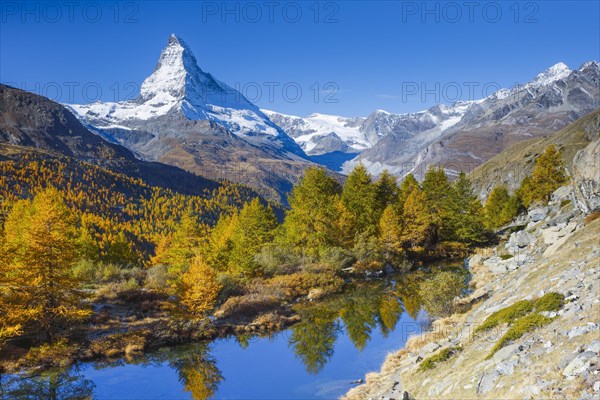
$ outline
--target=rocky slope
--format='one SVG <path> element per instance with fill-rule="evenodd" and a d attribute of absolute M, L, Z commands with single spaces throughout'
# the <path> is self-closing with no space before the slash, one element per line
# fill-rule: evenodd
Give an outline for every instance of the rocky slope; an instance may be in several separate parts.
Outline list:
<path fill-rule="evenodd" d="M 549 136 L 526 140 L 513 145 L 504 151 L 493 157 L 485 163 L 475 169 L 470 175 L 475 189 L 481 199 L 485 199 L 493 187 L 502 184 L 506 185 L 511 192 L 517 189 L 524 177 L 530 175 L 533 169 L 535 160 L 545 150 L 548 145 L 553 144 L 560 150 L 562 158 L 571 174 L 579 174 L 572 169 L 574 165 L 582 166 L 589 165 L 597 165 L 597 161 L 593 162 L 591 157 L 587 163 L 574 158 L 577 152 L 581 150 L 600 137 L 600 109 L 597 109 L 557 132 Z"/>
<path fill-rule="evenodd" d="M 405 349 L 388 356 L 381 372 L 368 374 L 365 384 L 354 389 L 347 394 L 346 399 L 434 399 L 536 399 L 543 398 L 566 399 L 592 399 L 600 396 L 600 272 L 598 268 L 600 219 L 588 223 L 572 202 L 574 198 L 571 187 L 563 187 L 556 192 L 549 206 L 532 210 L 519 223 L 526 224 L 525 228 L 508 236 L 499 246 L 478 252 L 469 259 L 474 293 L 458 302 L 471 306 L 470 311 L 434 322 L 431 332 L 409 338 Z M 486 332 L 474 333 L 475 329 L 492 313 L 509 306 L 520 300 L 536 298 L 550 292 L 557 292 L 565 295 L 566 303 L 558 312 L 545 313 L 546 317 L 554 318 L 550 324 L 527 333 L 495 353 L 489 360 L 485 357 L 508 328 L 504 326 Z M 447 360 L 436 364 L 434 368 L 423 372 L 419 370 L 420 361 L 445 349 L 460 346 L 462 350 Z"/>
<path fill-rule="evenodd" d="M 172 34 L 160 56 L 154 72 L 143 81 L 139 97 L 134 100 L 114 103 L 100 103 L 68 106 L 89 129 L 108 140 L 121 144 L 146 161 L 157 161 L 178 167 L 202 176 L 218 179 L 225 179 L 254 186 L 273 199 L 284 200 L 283 195 L 300 176 L 303 169 L 312 164 L 298 145 L 242 94 L 201 69 L 190 47 L 179 37 Z"/>
<path fill-rule="evenodd" d="M 346 399 L 465 399 L 469 398 L 494 399 L 597 399 L 600 395 L 600 273 L 597 263 L 600 258 L 600 203 L 600 166 L 598 162 L 600 139 L 596 130 L 590 142 L 578 146 L 569 165 L 571 184 L 556 190 L 547 206 L 535 206 L 515 221 L 512 227 L 506 230 L 497 246 L 480 250 L 467 260 L 472 275 L 471 284 L 473 291 L 467 298 L 455 300 L 464 312 L 433 322 L 431 331 L 409 338 L 404 349 L 388 356 L 380 372 L 367 375 L 366 384 L 353 389 L 346 395 Z M 535 299 L 552 292 L 562 294 L 566 301 L 558 311 L 542 312 L 543 317 L 551 318 L 549 324 L 530 330 L 489 357 L 491 350 L 509 328 L 506 324 L 481 332 L 474 331 L 492 314 L 523 300 Z M 423 360 L 449 349 L 459 347 L 457 352 L 428 370 L 422 371 L 419 366 Z M 578 133 L 585 124 L 577 124 L 570 134 Z M 591 115 L 587 122 L 594 121 L 597 115 Z"/>
<path fill-rule="evenodd" d="M 0 157 L 19 158 L 22 154 L 34 152 L 49 157 L 65 156 L 100 166 L 133 177 L 140 178 L 150 184 L 169 188 L 185 194 L 201 194 L 207 189 L 213 189 L 219 186 L 218 182 L 194 175 L 175 167 L 155 162 L 147 162 L 136 159 L 132 153 L 121 145 L 111 143 L 86 129 L 73 114 L 61 105 L 42 96 L 0 84 Z"/>
<path fill-rule="evenodd" d="M 483 99 L 452 106 L 451 117 L 442 120 L 430 128 L 421 124 L 416 130 L 411 127 L 396 126 L 390 134 L 386 135 L 371 148 L 366 150 L 345 166 L 346 170 L 360 161 L 374 173 L 387 169 L 400 176 L 412 172 L 421 178 L 429 164 L 442 164 L 448 172 L 469 171 L 515 143 L 528 139 L 552 134 L 600 106 L 600 63 L 589 61 L 576 70 L 571 70 L 561 62 L 540 74 L 531 82 L 509 89 L 502 89 Z"/>

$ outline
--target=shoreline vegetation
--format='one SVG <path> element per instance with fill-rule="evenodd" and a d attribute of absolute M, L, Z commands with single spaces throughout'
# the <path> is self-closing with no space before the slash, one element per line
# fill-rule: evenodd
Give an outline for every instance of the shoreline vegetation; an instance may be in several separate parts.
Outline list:
<path fill-rule="evenodd" d="M 452 183 L 442 168 L 430 167 L 421 184 L 410 174 L 400 184 L 386 171 L 375 181 L 362 165 L 357 166 L 342 185 L 322 168 L 310 167 L 292 191 L 283 222 L 279 224 L 272 207 L 258 198 L 246 199 L 243 188 L 225 185 L 206 197 L 181 195 L 159 189 L 95 167 L 75 176 L 68 164 L 47 164 L 38 160 L 0 161 L 3 215 L 0 242 L 0 368 L 6 371 L 67 365 L 77 360 L 134 355 L 163 346 L 213 338 L 231 334 L 265 333 L 280 330 L 302 320 L 291 306 L 301 300 L 319 302 L 333 294 L 341 293 L 351 277 L 380 277 L 394 272 L 407 273 L 432 260 L 453 260 L 466 257 L 472 249 L 495 241 L 494 231 L 510 221 L 531 203 L 547 200 L 548 196 L 566 181 L 558 152 L 551 146 L 538 159 L 533 173 L 513 196 L 502 186 L 494 188 L 484 206 L 477 198 L 466 175 L 462 172 Z M 459 276 L 446 270 L 422 282 L 423 303 L 432 318 L 451 314 L 453 301 L 464 290 Z"/>

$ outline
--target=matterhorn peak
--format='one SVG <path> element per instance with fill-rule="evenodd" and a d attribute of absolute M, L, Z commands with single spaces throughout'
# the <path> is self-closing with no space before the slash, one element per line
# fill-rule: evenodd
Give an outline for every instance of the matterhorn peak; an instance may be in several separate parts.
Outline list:
<path fill-rule="evenodd" d="M 171 99 L 181 99 L 186 93 L 192 77 L 201 75 L 202 72 L 190 47 L 180 38 L 172 33 L 166 46 L 162 51 L 157 64 L 153 72 L 142 84 L 140 92 L 143 101 L 147 101 L 158 96 L 161 101 L 167 101 Z"/>
<path fill-rule="evenodd" d="M 129 129 L 136 124 L 144 124 L 148 121 L 167 116 L 171 118 L 183 117 L 188 120 L 211 121 L 224 127 L 239 136 L 250 139 L 254 143 L 273 145 L 278 148 L 284 147 L 291 152 L 302 155 L 301 149 L 276 125 L 240 92 L 222 82 L 200 68 L 190 46 L 180 37 L 175 34 L 170 34 L 166 46 L 161 52 L 154 71 L 142 82 L 139 99 L 115 103 L 101 103 L 89 105 L 71 105 L 71 109 L 105 129 L 109 128 Z"/>

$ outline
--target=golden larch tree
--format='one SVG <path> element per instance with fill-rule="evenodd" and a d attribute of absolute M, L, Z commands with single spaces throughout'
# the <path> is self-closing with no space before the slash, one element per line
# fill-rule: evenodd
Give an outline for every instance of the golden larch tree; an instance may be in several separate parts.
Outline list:
<path fill-rule="evenodd" d="M 216 272 L 208 265 L 204 261 L 201 257 L 196 257 L 187 270 L 182 276 L 177 285 L 177 290 L 179 298 L 179 303 L 182 307 L 185 314 L 195 319 L 200 319 L 213 309 L 223 286 L 218 282 Z"/>
<path fill-rule="evenodd" d="M 32 201 L 22 201 L 16 204 L 9 214 L 5 226 L 5 243 L 4 250 L 6 259 L 1 272 L 2 280 L 8 279 L 11 283 L 4 292 L 10 309 L 21 313 L 24 317 L 22 325 L 36 329 L 50 339 L 66 324 L 88 317 L 92 312 L 81 304 L 85 296 L 80 290 L 80 284 L 71 271 L 76 258 L 77 231 L 74 214 L 66 205 L 57 189 L 51 187 L 38 193 Z"/>

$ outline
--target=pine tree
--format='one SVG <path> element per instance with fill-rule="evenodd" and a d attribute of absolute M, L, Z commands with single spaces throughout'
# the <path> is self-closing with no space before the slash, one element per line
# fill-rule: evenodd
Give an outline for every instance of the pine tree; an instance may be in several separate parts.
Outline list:
<path fill-rule="evenodd" d="M 208 245 L 201 249 L 201 253 L 206 262 L 217 271 L 225 272 L 229 269 L 232 249 L 233 247 L 233 236 L 238 224 L 238 212 L 229 215 L 225 214 L 220 217 L 217 223 L 210 233 L 208 241 Z"/>
<path fill-rule="evenodd" d="M 222 285 L 217 280 L 217 273 L 198 256 L 192 262 L 189 267 L 183 274 L 177 284 L 177 293 L 179 297 L 179 303 L 183 309 L 184 313 L 188 316 L 195 319 L 202 319 L 213 309 L 220 293 L 222 289 Z"/>
<path fill-rule="evenodd" d="M 163 264 L 167 265 L 171 279 L 175 279 L 183 273 L 197 254 L 200 246 L 204 238 L 204 233 L 202 228 L 191 209 L 188 209 L 181 218 L 175 230 L 171 236 L 163 241 L 157 250 L 157 254 L 152 261 L 155 264 Z"/>
<path fill-rule="evenodd" d="M 359 163 L 349 175 L 343 187 L 341 198 L 346 210 L 351 214 L 354 224 L 351 230 L 351 235 L 355 236 L 359 234 L 375 235 L 378 230 L 378 221 L 376 210 L 377 206 L 376 191 L 376 187 L 372 184 L 371 176 L 363 165 Z"/>
<path fill-rule="evenodd" d="M 386 207 L 390 205 L 396 205 L 398 201 L 399 189 L 395 177 L 390 174 L 387 170 L 384 170 L 375 183 L 376 212 L 376 218 L 380 219 Z"/>
<path fill-rule="evenodd" d="M 416 252 L 422 251 L 426 245 L 430 243 L 432 238 L 433 230 L 438 223 L 430 213 L 425 195 L 417 186 L 409 195 L 404 203 L 403 214 L 404 225 L 403 223 L 402 239 L 404 246 L 409 248 Z"/>
<path fill-rule="evenodd" d="M 103 258 L 106 262 L 118 265 L 131 266 L 139 264 L 140 258 L 136 253 L 130 240 L 123 231 L 119 231 L 112 239 L 108 245 L 107 255 Z"/>
<path fill-rule="evenodd" d="M 277 226 L 277 220 L 271 208 L 261 204 L 257 197 L 252 202 L 246 203 L 240 212 L 237 224 L 232 235 L 232 246 L 230 264 L 230 269 L 241 272 L 250 276 L 255 276 L 260 272 L 257 271 L 258 265 L 254 258 L 265 244 L 271 242 L 274 237 L 274 231 Z"/>
<path fill-rule="evenodd" d="M 100 259 L 100 250 L 99 245 L 95 236 L 93 228 L 90 223 L 86 222 L 86 213 L 81 218 L 77 243 L 78 256 L 77 258 L 94 262 L 98 262 Z"/>
<path fill-rule="evenodd" d="M 380 239 L 382 248 L 385 254 L 386 261 L 391 262 L 395 260 L 403 252 L 402 241 L 402 219 L 393 205 L 388 205 L 384 211 L 380 221 Z"/>
<path fill-rule="evenodd" d="M 452 225 L 454 221 L 451 214 L 452 200 L 452 187 L 442 167 L 435 168 L 431 166 L 426 173 L 422 185 L 422 189 L 426 199 L 428 209 L 431 216 L 431 220 L 436 222 L 432 226 L 434 230 L 434 240 L 444 241 L 452 239 L 452 233 L 454 229 Z"/>
<path fill-rule="evenodd" d="M 561 158 L 560 154 L 556 149 L 554 145 L 549 145 L 543 154 L 539 156 L 536 160 L 535 166 L 530 179 L 527 183 L 527 187 L 522 190 L 523 203 L 527 206 L 536 201 L 548 202 L 552 193 L 567 182 L 567 178 L 564 171 L 564 163 Z"/>
<path fill-rule="evenodd" d="M 509 222 L 516 218 L 522 209 L 523 208 L 521 200 L 518 194 L 512 194 L 509 198 L 501 212 L 500 219 L 503 221 Z"/>
<path fill-rule="evenodd" d="M 11 294 L 12 291 L 6 289 L 14 284 L 9 273 L 10 269 L 8 262 L 9 255 L 7 251 L 3 234 L 0 231 L 0 288 L 3 290 L 0 290 L 0 350 L 9 339 L 22 334 L 23 324 L 28 320 L 27 311 L 27 304 L 19 304 Z"/>
<path fill-rule="evenodd" d="M 9 300 L 9 307 L 26 316 L 22 325 L 35 328 L 50 340 L 64 324 L 87 317 L 92 313 L 81 304 L 85 296 L 79 289 L 79 283 L 70 271 L 76 260 L 77 233 L 74 215 L 64 202 L 58 190 L 51 187 L 37 194 L 32 201 L 23 201 L 16 204 L 10 213 L 5 224 L 5 254 L 7 258 L 2 265 L 1 280 L 6 281 L 8 277 L 11 283 L 3 292 Z"/>
<path fill-rule="evenodd" d="M 408 196 L 412 193 L 415 188 L 421 188 L 419 183 L 416 179 L 412 173 L 409 173 L 402 182 L 399 189 L 399 207 L 401 211 Z"/>
<path fill-rule="evenodd" d="M 493 188 L 485 204 L 485 221 L 487 226 L 492 229 L 499 228 L 511 220 L 506 220 L 506 219 L 504 210 L 510 198 L 507 188 L 504 185 L 500 185 Z"/>
<path fill-rule="evenodd" d="M 453 239 L 470 245 L 484 242 L 485 238 L 484 217 L 483 208 L 480 201 L 474 193 L 471 183 L 464 172 L 461 172 L 456 180 L 453 184 L 451 212 L 450 217 L 451 220 L 450 225 L 453 229 L 452 236 Z"/>
<path fill-rule="evenodd" d="M 317 255 L 320 248 L 338 246 L 341 241 L 341 236 L 336 223 L 340 218 L 340 209 L 338 202 L 340 191 L 340 184 L 333 178 L 328 176 L 324 168 L 312 167 L 307 169 L 301 181 L 295 185 L 289 198 L 290 208 L 287 213 L 283 225 L 284 240 L 299 250 L 305 251 L 310 254 Z"/>

